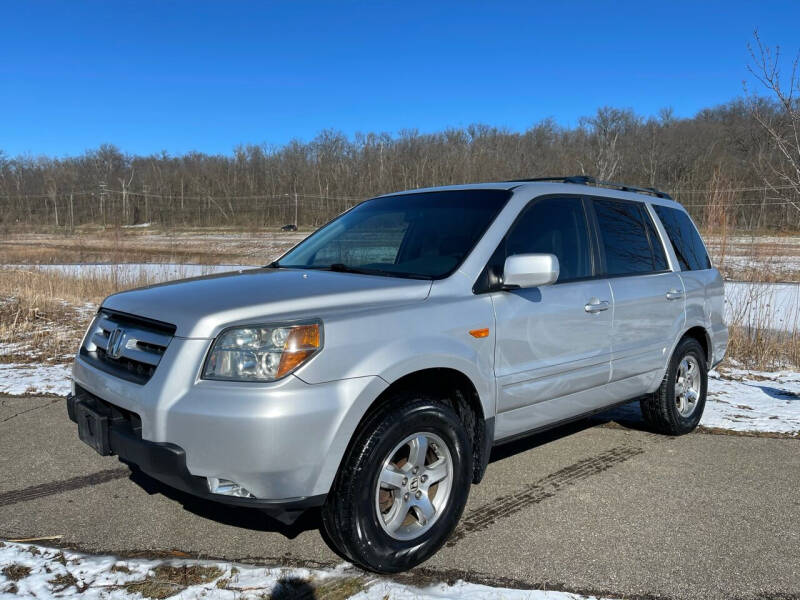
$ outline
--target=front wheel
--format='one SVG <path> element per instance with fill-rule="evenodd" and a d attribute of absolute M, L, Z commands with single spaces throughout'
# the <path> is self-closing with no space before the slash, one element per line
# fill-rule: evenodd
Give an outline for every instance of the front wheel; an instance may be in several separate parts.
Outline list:
<path fill-rule="evenodd" d="M 642 399 L 640 403 L 645 421 L 657 432 L 672 435 L 681 435 L 693 431 L 699 423 L 705 406 L 707 390 L 707 370 L 705 353 L 702 347 L 695 339 L 687 338 L 679 343 L 672 356 L 663 380 L 658 390 L 653 394 Z"/>
<path fill-rule="evenodd" d="M 410 569 L 427 559 L 441 547 L 454 529 L 464 509 L 471 481 L 472 455 L 470 440 L 463 424 L 452 408 L 432 397 L 412 392 L 403 392 L 393 399 L 362 426 L 346 456 L 322 512 L 323 525 L 329 538 L 338 546 L 341 553 L 363 568 L 382 573 L 391 573 Z"/>

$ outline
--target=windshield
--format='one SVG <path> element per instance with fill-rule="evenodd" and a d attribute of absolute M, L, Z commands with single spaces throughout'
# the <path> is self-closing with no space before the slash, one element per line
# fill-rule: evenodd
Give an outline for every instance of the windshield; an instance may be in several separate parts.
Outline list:
<path fill-rule="evenodd" d="M 475 189 L 406 194 L 372 199 L 362 203 L 316 232 L 289 252 L 272 266 L 284 268 L 325 269 L 401 277 L 436 279 L 449 275 L 460 265 L 507 201 L 510 194 L 508 190 Z"/>

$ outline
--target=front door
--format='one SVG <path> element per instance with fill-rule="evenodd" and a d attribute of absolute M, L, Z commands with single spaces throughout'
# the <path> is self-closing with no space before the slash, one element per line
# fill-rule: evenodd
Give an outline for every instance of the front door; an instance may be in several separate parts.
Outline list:
<path fill-rule="evenodd" d="M 554 285 L 493 293 L 492 298 L 496 317 L 496 346 L 495 369 L 498 388 L 496 438 L 500 439 L 547 425 L 587 412 L 608 403 L 608 396 L 600 388 L 609 381 L 613 303 L 608 280 L 595 278 L 595 261 L 584 202 L 578 197 L 551 197 L 535 200 L 525 209 L 509 232 L 500 251 L 503 258 L 514 254 L 541 253 L 555 254 L 559 258 L 560 276 Z"/>

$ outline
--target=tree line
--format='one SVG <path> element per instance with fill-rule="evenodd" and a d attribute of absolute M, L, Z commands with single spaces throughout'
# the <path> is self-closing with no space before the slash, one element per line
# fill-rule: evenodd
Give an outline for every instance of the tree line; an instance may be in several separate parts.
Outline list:
<path fill-rule="evenodd" d="M 800 82 L 797 59 L 787 81 L 781 78 L 779 50 L 763 46 L 757 36 L 750 69 L 763 95 L 748 94 L 722 105 L 705 109 L 690 117 L 678 118 L 669 108 L 646 118 L 629 109 L 602 107 L 570 128 L 545 118 L 522 133 L 482 124 L 430 133 L 408 130 L 397 133 L 358 133 L 351 137 L 326 129 L 309 142 L 293 141 L 281 147 L 249 145 L 236 148 L 230 156 L 195 152 L 135 157 L 110 144 L 67 158 L 7 156 L 0 151 L 0 227 L 6 231 L 45 227 L 71 231 L 82 225 L 127 226 L 148 223 L 169 227 L 189 226 L 255 228 L 285 225 L 318 226 L 360 200 L 383 193 L 429 186 L 559 175 L 585 174 L 634 185 L 659 187 L 681 201 L 704 227 L 800 230 Z"/>

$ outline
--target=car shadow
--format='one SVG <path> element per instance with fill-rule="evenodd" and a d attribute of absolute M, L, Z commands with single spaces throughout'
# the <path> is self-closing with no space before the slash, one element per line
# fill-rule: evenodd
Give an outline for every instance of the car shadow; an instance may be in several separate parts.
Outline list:
<path fill-rule="evenodd" d="M 270 600 L 315 600 L 317 597 L 316 589 L 306 580 L 298 577 L 287 577 L 279 580 L 267 596 Z"/>
<path fill-rule="evenodd" d="M 759 389 L 772 398 L 780 400 L 793 401 L 800 400 L 800 394 L 779 388 L 769 386 L 748 384 Z"/>
<path fill-rule="evenodd" d="M 493 447 L 490 459 L 490 463 L 502 460 L 592 428 L 600 426 L 607 426 L 624 429 L 648 432 L 650 431 L 644 422 L 638 399 L 625 404 L 596 414 L 536 433 L 531 433 L 509 442 Z"/>
<path fill-rule="evenodd" d="M 230 526 L 257 531 L 278 533 L 289 539 L 293 539 L 303 532 L 321 528 L 320 509 L 310 509 L 305 512 L 291 525 L 283 523 L 256 508 L 228 505 L 197 497 L 163 484 L 135 467 L 131 466 L 130 480 L 151 495 L 159 494 L 181 504 L 185 510 L 200 517 Z"/>

